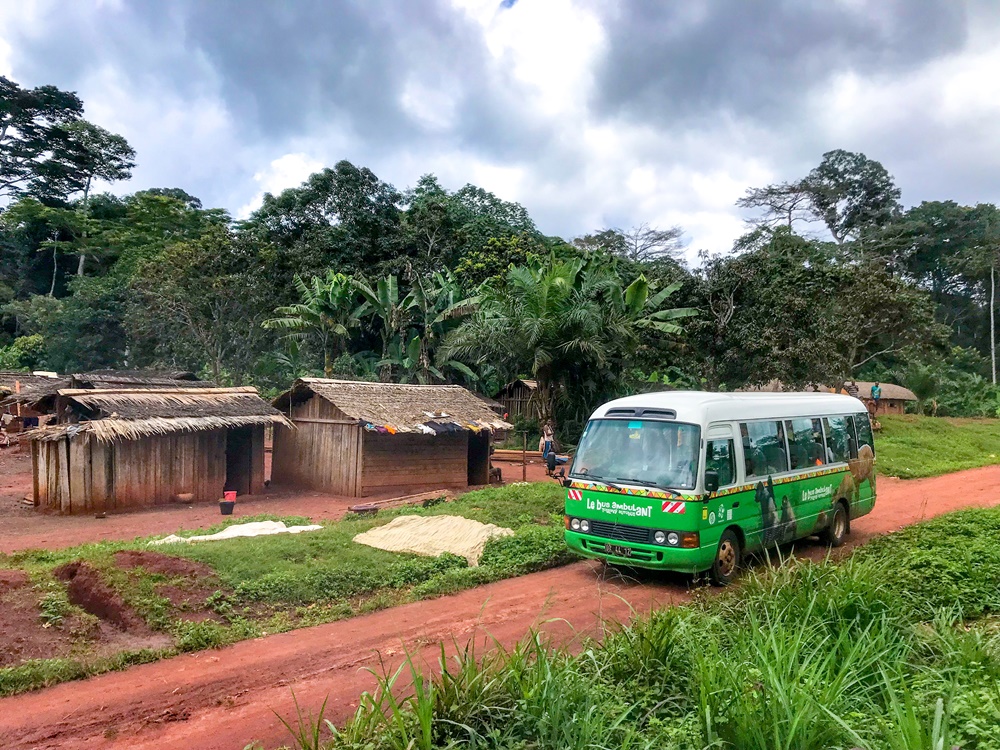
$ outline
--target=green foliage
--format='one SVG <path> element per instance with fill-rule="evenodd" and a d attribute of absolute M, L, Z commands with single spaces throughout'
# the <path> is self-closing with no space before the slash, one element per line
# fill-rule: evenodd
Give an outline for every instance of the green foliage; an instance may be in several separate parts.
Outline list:
<path fill-rule="evenodd" d="M 439 675 L 429 676 L 410 658 L 395 672 L 380 676 L 378 689 L 362 696 L 356 716 L 342 729 L 333 728 L 328 748 L 469 746 L 482 748 L 579 747 L 787 750 L 863 747 L 869 750 L 930 749 L 993 747 L 1000 691 L 1000 619 L 970 620 L 974 616 L 997 617 L 1000 558 L 992 552 L 982 560 L 989 573 L 959 590 L 941 582 L 941 569 L 927 566 L 921 552 L 946 558 L 956 535 L 981 550 L 994 542 L 1000 523 L 1000 508 L 953 514 L 880 539 L 840 565 L 790 560 L 749 573 L 739 587 L 719 596 L 700 596 L 691 604 L 659 611 L 606 634 L 602 643 L 586 641 L 571 648 L 553 648 L 537 633 L 510 649 L 495 646 L 480 656 L 469 646 L 449 657 L 442 646 Z M 964 603 L 979 598 L 980 605 L 966 613 Z M 919 556 L 902 571 L 899 563 Z M 948 614 L 962 609 L 966 620 Z"/>
<path fill-rule="evenodd" d="M 15 370 L 28 370 L 39 369 L 44 360 L 45 342 L 43 336 L 39 334 L 17 337 L 8 347 L 0 347 L 0 369 Z"/>
<path fill-rule="evenodd" d="M 877 467 L 879 473 L 906 479 L 941 475 L 946 473 L 1000 463 L 1000 420 L 992 419 L 974 420 L 924 417 L 913 415 L 886 415 L 878 417 L 883 427 L 876 437 Z"/>

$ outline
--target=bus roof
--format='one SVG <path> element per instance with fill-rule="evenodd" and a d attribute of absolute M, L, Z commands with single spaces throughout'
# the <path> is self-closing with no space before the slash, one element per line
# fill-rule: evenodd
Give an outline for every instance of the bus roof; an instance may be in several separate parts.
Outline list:
<path fill-rule="evenodd" d="M 591 415 L 591 419 L 605 418 L 611 409 L 640 408 L 675 411 L 677 421 L 706 425 L 718 421 L 730 421 L 836 415 L 867 412 L 867 408 L 860 400 L 847 395 L 805 392 L 761 393 L 727 393 L 688 391 L 668 391 L 634 395 L 605 403 Z"/>

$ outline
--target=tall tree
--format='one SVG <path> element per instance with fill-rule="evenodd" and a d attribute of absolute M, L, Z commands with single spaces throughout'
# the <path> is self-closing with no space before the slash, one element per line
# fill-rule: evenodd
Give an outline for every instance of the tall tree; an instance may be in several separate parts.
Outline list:
<path fill-rule="evenodd" d="M 78 120 L 59 127 L 67 135 L 58 149 L 66 166 L 50 179 L 46 188 L 52 197 L 65 199 L 74 195 L 80 195 L 78 206 L 82 218 L 77 275 L 82 277 L 89 250 L 87 243 L 90 215 L 90 204 L 91 190 L 95 180 L 113 182 L 130 179 L 136 153 L 125 139 L 85 120 Z"/>
<path fill-rule="evenodd" d="M 627 230 L 612 228 L 576 238 L 572 243 L 583 251 L 604 253 L 635 262 L 649 262 L 666 258 L 675 258 L 682 248 L 681 239 L 684 231 L 678 226 L 662 229 L 643 223 Z"/>
<path fill-rule="evenodd" d="M 16 196 L 24 192 L 44 193 L 49 190 L 49 181 L 61 179 L 68 167 L 66 148 L 70 145 L 68 132 L 62 127 L 79 119 L 83 110 L 82 102 L 75 93 L 62 91 L 53 86 L 43 86 L 32 89 L 25 89 L 6 77 L 0 76 L 0 198 Z"/>
<path fill-rule="evenodd" d="M 860 237 L 866 230 L 887 224 L 900 210 L 899 199 L 901 194 L 892 177 L 882 164 L 862 154 L 838 149 L 824 154 L 820 164 L 809 173 L 804 182 L 813 211 L 825 224 L 831 235 L 838 244 Z"/>

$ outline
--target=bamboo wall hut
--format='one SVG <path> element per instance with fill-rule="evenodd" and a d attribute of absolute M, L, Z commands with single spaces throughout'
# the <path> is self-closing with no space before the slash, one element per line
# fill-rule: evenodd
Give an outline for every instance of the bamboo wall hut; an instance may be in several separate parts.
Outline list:
<path fill-rule="evenodd" d="M 66 514 L 117 512 L 173 502 L 207 502 L 219 500 L 226 489 L 249 495 L 262 491 L 264 480 L 264 428 L 269 424 L 290 424 L 252 388 L 182 388 L 178 389 L 63 389 L 57 395 L 63 407 L 58 423 L 30 432 L 34 478 L 33 494 L 36 508 Z"/>
<path fill-rule="evenodd" d="M 453 385 L 408 385 L 305 378 L 295 382 L 292 388 L 273 403 L 287 416 L 297 429 L 275 429 L 272 474 L 274 481 L 313 488 L 340 495 L 361 496 L 426 487 L 442 488 L 489 484 L 489 455 L 493 431 L 512 428 L 485 403 L 465 388 Z"/>
<path fill-rule="evenodd" d="M 517 379 L 506 385 L 494 396 L 495 401 L 502 405 L 504 414 L 510 419 L 521 417 L 525 419 L 540 419 L 539 405 L 536 394 L 537 390 L 537 384 L 535 380 L 527 379 Z"/>

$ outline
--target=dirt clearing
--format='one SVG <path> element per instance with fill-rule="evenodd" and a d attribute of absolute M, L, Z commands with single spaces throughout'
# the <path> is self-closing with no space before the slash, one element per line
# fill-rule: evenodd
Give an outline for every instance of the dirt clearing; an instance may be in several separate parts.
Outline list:
<path fill-rule="evenodd" d="M 492 637 L 509 646 L 536 626 L 565 643 L 584 634 L 599 634 L 607 621 L 622 621 L 656 606 L 675 604 L 689 598 L 690 578 L 673 575 L 643 575 L 637 580 L 613 574 L 594 562 L 581 563 L 497 583 L 438 599 L 414 603 L 347 620 L 237 644 L 227 648 L 183 656 L 11 698 L 0 700 L 0 746 L 7 748 L 107 748 L 137 750 L 238 750 L 256 738 L 272 749 L 290 739 L 273 712 L 294 716 L 292 689 L 304 710 L 315 712 L 328 695 L 328 718 L 341 723 L 355 710 L 359 693 L 375 686 L 366 668 L 377 667 L 380 654 L 389 670 L 399 665 L 406 648 L 432 664 L 438 656 L 438 641 L 463 645 L 473 639 L 484 649 Z M 941 477 L 907 482 L 879 479 L 879 499 L 874 513 L 852 524 L 851 546 L 914 522 L 960 508 L 1000 503 L 1000 467 L 989 467 Z M 820 558 L 827 552 L 820 544 L 799 544 L 797 555 Z"/>

